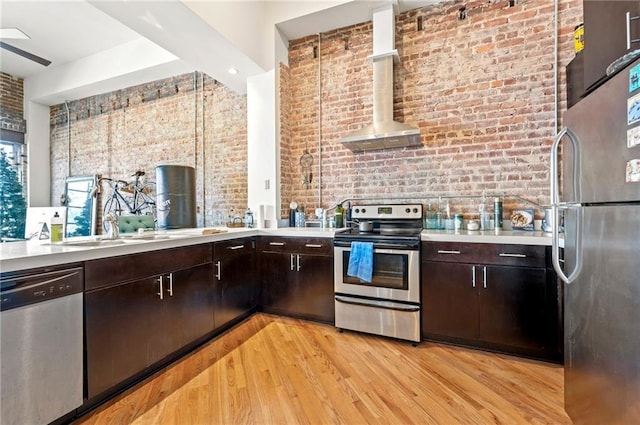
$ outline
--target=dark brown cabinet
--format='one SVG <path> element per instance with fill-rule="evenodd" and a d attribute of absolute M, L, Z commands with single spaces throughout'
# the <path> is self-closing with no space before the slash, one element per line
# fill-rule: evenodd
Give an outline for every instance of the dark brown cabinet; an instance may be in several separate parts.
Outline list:
<path fill-rule="evenodd" d="M 213 309 L 213 272 L 211 244 L 192 246 L 89 261 L 85 263 L 86 288 L 85 299 L 86 365 L 87 394 L 90 399 L 149 370 L 155 365 L 210 333 L 214 330 Z"/>
<path fill-rule="evenodd" d="M 549 248 L 542 246 L 433 242 L 423 242 L 422 263 L 422 320 L 423 338 L 456 343 L 558 361 L 560 357 L 558 342 L 558 320 L 559 304 L 556 279 L 548 264 Z"/>
<path fill-rule="evenodd" d="M 215 309 L 214 316 L 216 329 L 229 324 L 246 315 L 256 308 L 258 294 L 257 275 L 255 269 L 256 256 L 255 252 L 255 238 L 246 238 L 214 243 L 215 291 Z"/>
<path fill-rule="evenodd" d="M 259 239 L 260 267 L 263 281 L 261 297 L 261 304 L 266 312 L 297 317 L 335 324 L 333 273 L 333 253 L 332 238 L 296 238 L 263 236 Z"/>
<path fill-rule="evenodd" d="M 640 16 L 640 1 L 620 1 L 587 0 L 583 1 L 584 23 L 584 86 L 587 90 L 593 85 L 606 76 L 606 68 L 614 61 L 629 52 L 640 48 L 640 43 L 636 42 L 628 44 L 628 39 L 633 40 L 640 39 L 640 20 L 632 19 L 627 24 L 627 13 L 632 18 Z M 629 34 L 626 32 L 629 27 Z"/>

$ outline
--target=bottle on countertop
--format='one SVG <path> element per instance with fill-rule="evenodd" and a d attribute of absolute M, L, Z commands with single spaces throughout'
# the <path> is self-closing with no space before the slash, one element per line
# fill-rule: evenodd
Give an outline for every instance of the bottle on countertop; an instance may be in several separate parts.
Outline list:
<path fill-rule="evenodd" d="M 351 205 L 350 201 L 347 201 L 346 208 L 344 211 L 344 222 L 345 226 L 350 226 L 351 224 L 352 218 L 352 214 Z"/>
<path fill-rule="evenodd" d="M 244 216 L 244 224 L 246 228 L 252 228 L 254 224 L 253 217 L 253 213 L 248 207 L 247 209 Z"/>
<path fill-rule="evenodd" d="M 58 212 L 56 211 L 51 219 L 50 234 L 51 242 L 62 242 L 63 236 L 63 218 L 59 216 Z"/>
<path fill-rule="evenodd" d="M 290 205 L 289 225 L 289 227 L 295 227 L 295 217 L 297 210 L 298 207 L 296 202 L 291 202 Z"/>
<path fill-rule="evenodd" d="M 342 204 L 338 204 L 335 209 L 335 216 L 336 228 L 340 228 L 344 227 L 344 210 L 342 206 Z"/>
<path fill-rule="evenodd" d="M 495 229 L 499 229 L 503 227 L 503 202 L 501 197 L 495 197 L 494 200 L 494 227 Z"/>
<path fill-rule="evenodd" d="M 437 207 L 433 206 L 430 202 L 427 207 L 425 221 L 425 228 L 428 229 L 436 229 L 437 227 Z"/>

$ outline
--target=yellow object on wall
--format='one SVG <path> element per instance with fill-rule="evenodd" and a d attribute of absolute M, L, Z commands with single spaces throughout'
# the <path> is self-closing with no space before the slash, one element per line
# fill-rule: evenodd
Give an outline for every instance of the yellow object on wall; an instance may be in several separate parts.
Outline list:
<path fill-rule="evenodd" d="M 579 24 L 581 25 L 576 26 L 574 30 L 574 49 L 576 54 L 583 50 L 584 48 L 584 24 Z"/>

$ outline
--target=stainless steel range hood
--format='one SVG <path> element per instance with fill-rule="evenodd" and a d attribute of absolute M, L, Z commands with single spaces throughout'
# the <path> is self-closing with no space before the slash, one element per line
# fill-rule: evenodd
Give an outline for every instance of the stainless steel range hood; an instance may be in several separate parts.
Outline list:
<path fill-rule="evenodd" d="M 373 122 L 359 130 L 341 139 L 342 143 L 354 152 L 415 146 L 421 146 L 420 129 L 393 120 L 393 70 L 394 60 L 398 55 L 395 45 L 395 16 L 392 3 L 373 10 L 373 54 L 369 58 L 373 66 Z"/>

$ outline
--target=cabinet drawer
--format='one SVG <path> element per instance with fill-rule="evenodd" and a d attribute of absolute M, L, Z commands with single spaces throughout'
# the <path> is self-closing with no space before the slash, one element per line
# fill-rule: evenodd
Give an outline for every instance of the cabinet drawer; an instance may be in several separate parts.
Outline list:
<path fill-rule="evenodd" d="M 192 267 L 212 261 L 212 244 L 202 244 L 193 246 L 146 252 L 137 254 L 92 260 L 85 262 L 85 289 L 89 290 L 112 285 L 122 282 L 139 279 Z"/>
<path fill-rule="evenodd" d="M 217 258 L 222 256 L 226 256 L 230 254 L 237 254 L 249 252 L 253 252 L 255 248 L 255 240 L 252 238 L 245 238 L 243 239 L 239 239 L 215 242 L 214 246 L 215 256 Z"/>
<path fill-rule="evenodd" d="M 448 242 L 422 242 L 422 261 L 434 261 L 464 263 L 489 264 L 544 268 L 546 264 L 546 246 L 499 244 L 469 243 Z"/>
<path fill-rule="evenodd" d="M 333 238 L 299 238 L 277 237 L 261 237 L 259 241 L 259 250 L 262 252 L 277 252 L 294 253 L 318 255 L 332 255 L 333 251 Z"/>
<path fill-rule="evenodd" d="M 296 239 L 291 238 L 279 237 L 265 237 L 263 236 L 258 238 L 258 245 L 259 251 L 264 252 L 293 252 L 296 245 Z"/>
<path fill-rule="evenodd" d="M 333 256 L 333 238 L 305 238 L 303 239 L 299 239 L 297 248 L 297 252 L 304 254 L 321 255 L 326 255 Z"/>

